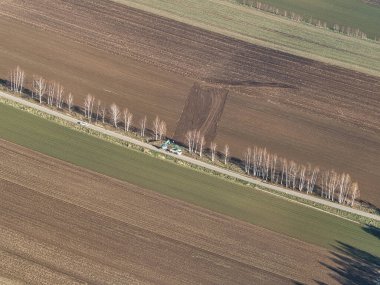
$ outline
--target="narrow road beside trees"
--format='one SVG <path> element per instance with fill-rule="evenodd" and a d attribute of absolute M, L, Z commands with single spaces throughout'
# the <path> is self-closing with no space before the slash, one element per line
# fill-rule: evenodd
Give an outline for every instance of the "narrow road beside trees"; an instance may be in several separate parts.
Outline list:
<path fill-rule="evenodd" d="M 379 221 L 380 221 L 380 216 L 365 212 L 326 200 L 299 192 L 290 190 L 264 182 L 260 180 L 245 176 L 210 164 L 185 156 L 179 156 L 159 149 L 149 144 L 115 132 L 103 128 L 92 124 L 88 124 L 87 128 L 91 129 L 104 134 L 142 147 L 154 151 L 168 155 L 187 162 L 213 171 L 250 183 L 276 191 L 323 205 L 348 212 Z M 37 104 L 25 100 L 0 91 L 0 97 L 13 101 L 51 115 L 73 123 L 77 123 L 78 119 L 72 117 Z"/>

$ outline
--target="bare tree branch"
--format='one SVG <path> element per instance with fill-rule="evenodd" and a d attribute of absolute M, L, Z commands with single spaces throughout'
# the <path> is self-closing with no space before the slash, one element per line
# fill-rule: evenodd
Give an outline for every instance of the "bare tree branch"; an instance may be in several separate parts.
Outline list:
<path fill-rule="evenodd" d="M 66 103 L 69 111 L 70 112 L 72 111 L 73 103 L 73 96 L 70 92 L 69 95 L 68 95 Z"/>
<path fill-rule="evenodd" d="M 112 124 L 113 124 L 116 129 L 117 127 L 119 122 L 120 112 L 119 108 L 114 102 L 110 107 L 110 111 Z"/>
<path fill-rule="evenodd" d="M 227 165 L 228 160 L 230 152 L 229 146 L 227 143 L 224 147 L 224 164 Z"/>
<path fill-rule="evenodd" d="M 11 91 L 19 93 L 22 93 L 25 74 L 25 73 L 18 65 L 15 69 L 10 72 L 9 77 L 9 87 Z"/>
<path fill-rule="evenodd" d="M 145 115 L 144 118 L 140 120 L 140 134 L 143 138 L 145 136 L 145 132 L 146 126 L 147 117 Z"/>
<path fill-rule="evenodd" d="M 34 76 L 33 83 L 33 93 L 37 95 L 40 104 L 42 103 L 42 99 L 45 93 L 46 89 L 46 81 L 43 77 L 39 76 Z"/>
<path fill-rule="evenodd" d="M 216 153 L 217 144 L 215 142 L 211 142 L 210 144 L 211 158 L 212 162 L 214 162 L 215 161 Z"/>

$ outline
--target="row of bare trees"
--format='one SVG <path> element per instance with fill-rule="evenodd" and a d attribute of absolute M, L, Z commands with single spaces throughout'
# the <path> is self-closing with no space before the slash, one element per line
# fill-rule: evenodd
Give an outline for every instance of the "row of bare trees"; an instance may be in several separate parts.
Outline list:
<path fill-rule="evenodd" d="M 54 81 L 47 82 L 42 76 L 38 76 L 34 75 L 33 78 L 32 88 L 32 92 L 31 96 L 39 101 L 40 105 L 45 97 L 47 104 L 51 106 L 55 105 L 58 108 L 62 109 L 65 102 L 64 93 L 64 88 L 61 84 Z M 66 103 L 70 111 L 72 107 L 73 99 L 70 93 L 66 99 Z"/>
<path fill-rule="evenodd" d="M 361 29 L 336 24 L 330 25 L 326 22 L 321 20 L 310 17 L 306 19 L 304 16 L 295 13 L 291 11 L 282 10 L 271 5 L 260 1 L 254 0 L 240 0 L 239 2 L 247 6 L 263 11 L 277 15 L 280 15 L 287 18 L 297 22 L 305 22 L 309 24 L 313 25 L 319 28 L 323 28 L 332 30 L 332 31 L 341 33 L 349 36 L 363 39 L 367 39 L 367 34 L 360 30 Z"/>
<path fill-rule="evenodd" d="M 133 114 L 127 107 L 121 110 L 117 104 L 114 103 L 110 105 L 108 110 L 109 118 L 110 123 L 116 128 L 119 128 L 119 125 L 122 124 L 124 131 L 127 132 L 131 131 L 133 120 Z M 101 101 L 99 99 L 96 109 L 96 115 L 93 114 L 93 112 L 95 97 L 89 94 L 84 100 L 84 115 L 91 123 L 91 119 L 95 119 L 95 123 L 101 118 L 103 123 L 106 123 L 107 108 L 101 105 Z M 152 130 L 156 141 L 157 140 L 161 140 L 166 136 L 167 128 L 166 122 L 162 120 L 157 116 L 152 123 Z M 147 126 L 147 116 L 144 116 L 139 122 L 139 132 L 141 137 L 145 137 Z"/>
<path fill-rule="evenodd" d="M 308 194 L 313 193 L 317 189 L 319 190 L 321 197 L 343 204 L 349 204 L 353 206 L 355 201 L 359 196 L 359 192 L 358 183 L 352 181 L 349 174 L 339 174 L 332 170 L 323 171 L 322 174 L 318 167 L 313 167 L 309 164 L 305 165 L 297 163 L 293 161 L 289 161 L 285 158 L 281 158 L 276 154 L 270 152 L 265 148 L 255 147 L 246 149 L 244 156 L 244 169 L 246 174 L 255 176 L 275 184 L 279 184 L 283 186 L 294 190 L 303 191 Z"/>
<path fill-rule="evenodd" d="M 152 127 L 153 133 L 155 137 L 155 140 L 162 140 L 165 135 L 166 135 L 167 127 L 166 122 L 162 120 L 157 116 L 156 117 L 153 121 Z"/>
<path fill-rule="evenodd" d="M 18 66 L 16 68 L 9 73 L 9 87 L 11 91 L 19 93 L 22 93 L 23 89 L 24 80 L 25 76 L 25 72 Z"/>
<path fill-rule="evenodd" d="M 332 201 L 336 201 L 342 204 L 349 204 L 353 206 L 356 198 L 360 196 L 359 190 L 358 183 L 352 181 L 350 175 L 345 173 L 341 174 L 336 173 L 333 169 L 322 173 L 321 180 L 321 196 Z"/>
<path fill-rule="evenodd" d="M 90 122 L 94 121 L 97 122 L 101 119 L 102 123 L 110 122 L 117 129 L 122 122 L 125 133 L 131 130 L 133 120 L 133 114 L 126 108 L 121 111 L 119 107 L 114 103 L 107 108 L 100 100 L 96 101 L 96 98 L 89 93 L 84 99 L 82 108 L 80 107 L 76 110 L 82 110 L 85 119 Z M 65 98 L 64 91 L 64 87 L 55 81 L 49 81 L 38 75 L 33 75 L 31 95 L 32 99 L 36 99 L 41 104 L 44 102 L 50 106 L 54 106 L 60 109 L 67 107 L 68 111 L 72 113 L 74 106 L 74 97 L 70 92 Z M 22 93 L 24 89 L 25 73 L 18 65 L 16 68 L 9 73 L 8 84 L 9 89 L 14 92 Z M 156 140 L 162 139 L 166 136 L 167 128 L 166 122 L 162 120 L 157 115 L 152 124 L 152 129 Z M 145 115 L 139 122 L 140 135 L 144 138 L 146 131 L 147 118 Z"/>
<path fill-rule="evenodd" d="M 206 140 L 205 142 L 205 137 L 201 132 L 200 130 L 190 130 L 186 132 L 185 137 L 186 142 L 188 151 L 190 154 L 195 153 L 193 154 L 198 154 L 201 158 L 205 150 Z M 210 152 L 211 161 L 214 162 L 216 158 L 217 154 L 217 145 L 214 141 L 210 142 L 209 152 Z M 230 153 L 228 144 L 227 143 L 224 147 L 223 152 L 223 156 L 224 164 L 227 164 L 229 157 Z"/>
<path fill-rule="evenodd" d="M 349 204 L 352 206 L 359 195 L 358 183 L 353 182 L 349 174 L 339 174 L 333 170 L 321 172 L 318 167 L 312 167 L 310 164 L 304 165 L 280 157 L 276 154 L 270 152 L 265 148 L 255 146 L 247 149 L 243 154 L 244 170 L 247 175 L 252 175 L 274 184 L 278 184 L 291 189 L 305 192 L 309 194 L 319 190 L 321 197 L 343 204 Z M 111 104 L 108 109 L 99 99 L 95 105 L 95 96 L 88 94 L 84 99 L 83 104 L 83 108 L 76 108 L 82 110 L 85 118 L 90 122 L 93 120 L 96 122 L 101 119 L 102 123 L 109 122 L 117 129 L 121 123 L 125 132 L 129 132 L 132 126 L 133 114 L 126 108 L 122 111 L 115 103 Z M 33 76 L 32 92 L 31 96 L 42 104 L 44 100 L 48 105 L 62 109 L 65 103 L 68 110 L 71 113 L 74 105 L 74 97 L 70 92 L 66 98 L 64 96 L 64 87 L 60 84 L 53 81 L 48 82 L 41 76 Z M 189 154 L 196 154 L 202 157 L 206 146 L 205 135 L 199 130 L 189 130 L 185 136 L 187 146 Z M 11 71 L 8 82 L 10 91 L 21 93 L 24 87 L 25 73 L 19 66 Z M 165 138 L 167 130 L 167 124 L 157 116 L 152 122 L 152 131 L 155 140 L 161 140 Z M 210 154 L 211 161 L 214 162 L 217 157 L 217 144 L 212 140 L 208 150 Z M 224 164 L 228 163 L 230 152 L 229 144 L 225 144 L 221 153 Z M 139 126 L 140 136 L 145 137 L 147 118 L 145 115 L 139 122 Z"/>
<path fill-rule="evenodd" d="M 122 110 L 114 103 L 110 105 L 108 112 L 110 122 L 115 128 L 119 128 L 119 125 L 122 124 L 124 131 L 127 132 L 131 131 L 133 120 L 133 113 L 129 111 L 127 107 Z M 165 138 L 167 130 L 167 126 L 166 122 L 162 120 L 157 116 L 152 123 L 152 131 L 154 135 L 155 140 L 161 140 Z M 95 99 L 92 95 L 87 95 L 84 101 L 84 112 L 86 119 L 87 117 L 90 122 L 93 117 L 92 111 Z M 96 122 L 101 118 L 104 124 L 106 120 L 107 110 L 104 106 L 102 106 L 100 101 L 98 101 L 96 112 L 95 120 Z M 141 137 L 145 137 L 146 133 L 147 125 L 147 116 L 144 116 L 139 122 L 139 133 Z"/>
<path fill-rule="evenodd" d="M 186 143 L 188 148 L 188 152 L 191 153 L 198 153 L 200 157 L 201 156 L 202 156 L 205 144 L 205 138 L 203 134 L 198 130 L 188 130 L 185 136 Z"/>
<path fill-rule="evenodd" d="M 350 204 L 352 207 L 359 196 L 358 183 L 353 182 L 349 174 L 339 174 L 332 170 L 322 171 L 317 167 L 312 167 L 310 163 L 306 165 L 296 163 L 295 161 L 280 157 L 276 154 L 270 152 L 265 148 L 255 146 L 252 148 L 247 148 L 243 155 L 244 170 L 247 175 L 251 175 L 272 183 L 281 185 L 288 188 L 309 194 L 319 191 L 321 197 L 343 204 Z M 204 135 L 198 130 L 189 130 L 185 136 L 187 146 L 189 154 L 198 154 L 201 158 L 206 144 Z M 211 142 L 208 150 L 210 154 L 211 161 L 214 162 L 217 154 L 217 143 Z M 229 147 L 226 143 L 221 153 L 224 163 L 227 164 L 230 153 Z"/>
<path fill-rule="evenodd" d="M 54 81 L 48 82 L 41 76 L 33 76 L 32 91 L 32 98 L 37 98 L 41 104 L 44 96 L 47 98 L 47 103 L 52 106 L 54 102 L 57 108 L 62 108 L 64 101 L 63 92 L 64 94 L 64 89 L 62 85 Z M 8 85 L 10 90 L 14 92 L 21 93 L 23 92 L 25 77 L 25 72 L 18 65 L 15 69 L 10 71 L 8 81 Z M 68 101 L 68 105 L 71 106 L 70 101 L 70 95 Z"/>

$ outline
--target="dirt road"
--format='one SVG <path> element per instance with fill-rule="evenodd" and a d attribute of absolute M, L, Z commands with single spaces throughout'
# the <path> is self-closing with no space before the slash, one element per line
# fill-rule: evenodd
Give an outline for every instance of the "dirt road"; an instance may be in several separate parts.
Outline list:
<path fill-rule="evenodd" d="M 30 284 L 256 284 L 292 284 L 296 281 L 310 283 L 313 279 L 333 284 L 334 280 L 328 275 L 329 271 L 321 262 L 334 266 L 331 262 L 329 253 L 323 249 L 181 202 L 151 192 L 74 166 L 31 151 L 0 139 L 0 194 L 1 198 L 0 213 L 0 276 Z M 301 267 L 309 269 L 304 272 Z"/>
<path fill-rule="evenodd" d="M 380 206 L 380 194 L 378 184 L 380 177 L 380 89 L 379 78 L 335 67 L 250 44 L 183 24 L 105 0 L 73 0 L 59 1 L 37 0 L 30 1 L 12 0 L 1 0 L 0 37 L 4 39 L 0 47 L 0 77 L 5 78 L 9 70 L 19 64 L 27 71 L 29 84 L 32 74 L 43 74 L 46 78 L 61 81 L 68 91 L 72 91 L 77 105 L 81 105 L 86 94 L 91 93 L 108 105 L 114 101 L 122 107 L 128 107 L 135 115 L 136 122 L 147 113 L 150 122 L 157 114 L 168 123 L 169 131 L 173 133 L 194 82 L 212 82 L 229 89 L 228 98 L 218 124 L 216 140 L 219 145 L 229 144 L 233 155 L 240 156 L 246 147 L 253 144 L 264 147 L 281 156 L 303 163 L 309 162 L 324 169 L 334 169 L 339 172 L 348 172 L 360 185 L 362 198 L 376 205 Z"/>

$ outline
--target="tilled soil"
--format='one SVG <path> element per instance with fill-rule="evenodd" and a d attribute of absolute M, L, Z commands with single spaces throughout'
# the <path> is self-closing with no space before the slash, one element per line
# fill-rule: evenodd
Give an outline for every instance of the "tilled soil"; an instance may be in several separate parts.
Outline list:
<path fill-rule="evenodd" d="M 174 135 L 174 140 L 186 143 L 186 133 L 190 130 L 195 130 L 199 131 L 201 135 L 205 137 L 205 140 L 209 142 L 214 140 L 217 134 L 218 125 L 223 112 L 228 93 L 228 89 L 204 84 L 194 84 L 186 101 Z"/>
<path fill-rule="evenodd" d="M 147 113 L 150 122 L 157 114 L 168 123 L 169 135 L 173 134 L 191 88 L 195 82 L 209 82 L 230 90 L 218 127 L 216 139 L 218 145 L 229 144 L 233 155 L 240 156 L 247 146 L 254 144 L 264 147 L 285 157 L 303 163 L 309 162 L 322 168 L 350 173 L 359 183 L 363 199 L 380 206 L 380 194 L 378 184 L 380 173 L 380 83 L 379 78 L 257 46 L 203 30 L 105 0 L 70 0 L 62 1 L 34 0 L 30 1 L 14 0 L 0 0 L 0 36 L 3 40 L 0 46 L 0 76 L 5 78 L 9 70 L 18 64 L 25 68 L 28 74 L 41 74 L 50 79 L 56 79 L 62 82 L 67 90 L 74 93 L 76 104 L 81 105 L 84 96 L 89 92 L 109 105 L 114 101 L 122 107 L 128 107 L 135 115 L 136 122 Z"/>
<path fill-rule="evenodd" d="M 330 262 L 331 256 L 327 250 L 230 218 L 94 173 L 34 152 L 0 139 L 0 280 L 31 284 L 260 284 L 292 284 L 296 281 L 310 283 L 316 280 L 330 284 L 335 282 L 325 264 L 336 266 Z"/>

